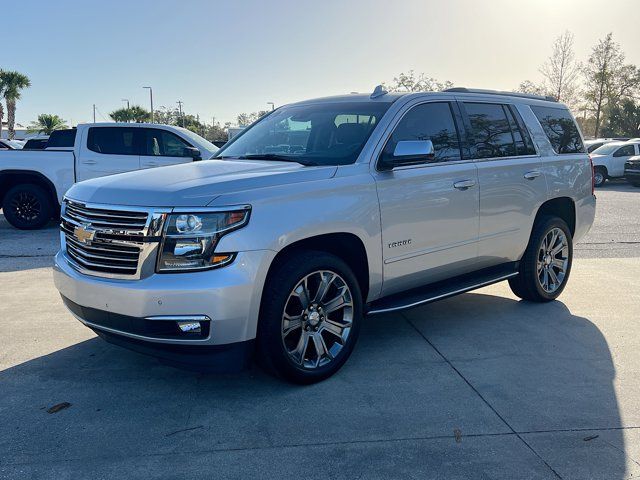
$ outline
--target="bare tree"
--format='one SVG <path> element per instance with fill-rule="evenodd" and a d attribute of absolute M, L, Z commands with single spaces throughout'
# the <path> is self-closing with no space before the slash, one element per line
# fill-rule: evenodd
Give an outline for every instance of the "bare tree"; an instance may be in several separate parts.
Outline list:
<path fill-rule="evenodd" d="M 521 82 L 516 91 L 516 92 L 537 95 L 543 96 L 547 95 L 547 91 L 545 85 L 537 84 L 529 80 L 524 80 L 526 81 Z"/>
<path fill-rule="evenodd" d="M 556 39 L 553 45 L 553 50 L 551 55 L 540 69 L 540 73 L 544 76 L 546 85 L 546 90 L 559 101 L 567 103 L 575 103 L 576 99 L 576 95 L 577 83 L 581 67 L 579 63 L 575 60 L 575 56 L 573 48 L 574 36 L 571 32 L 566 31 Z"/>
<path fill-rule="evenodd" d="M 602 121 L 603 112 L 608 105 L 626 98 L 634 97 L 640 85 L 640 73 L 635 65 L 624 65 L 625 58 L 618 45 L 613 39 L 611 32 L 604 39 L 600 40 L 593 50 L 584 69 L 584 74 L 586 87 L 585 96 L 590 110 L 594 112 L 595 121 L 594 136 L 598 138 Z"/>
<path fill-rule="evenodd" d="M 393 79 L 393 83 L 389 84 L 383 83 L 383 85 L 387 91 L 394 92 L 408 92 L 431 91 L 441 91 L 453 87 L 453 83 L 449 81 L 441 82 L 431 77 L 428 77 L 423 73 L 416 75 L 413 69 L 406 73 L 401 73 Z"/>

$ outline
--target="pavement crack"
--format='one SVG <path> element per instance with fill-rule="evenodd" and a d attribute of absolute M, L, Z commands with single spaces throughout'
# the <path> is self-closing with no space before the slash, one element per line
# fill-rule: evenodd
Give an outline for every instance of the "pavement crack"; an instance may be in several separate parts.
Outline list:
<path fill-rule="evenodd" d="M 399 312 L 402 317 L 424 340 L 449 366 L 475 393 L 481 400 L 505 425 L 515 436 L 519 438 L 522 443 L 555 475 L 555 477 L 562 480 L 562 478 L 556 470 L 519 434 L 496 409 L 480 392 L 451 362 L 428 338 L 403 312 Z"/>

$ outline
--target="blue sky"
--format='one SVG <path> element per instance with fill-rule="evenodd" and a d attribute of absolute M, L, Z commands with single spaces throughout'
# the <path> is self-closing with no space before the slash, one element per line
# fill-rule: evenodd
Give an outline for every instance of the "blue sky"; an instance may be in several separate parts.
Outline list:
<path fill-rule="evenodd" d="M 123 97 L 148 108 L 148 93 L 140 87 L 153 85 L 155 106 L 175 106 L 177 100 L 183 100 L 185 110 L 211 122 L 213 115 L 222 122 L 235 119 L 237 113 L 267 108 L 266 102 L 273 101 L 278 105 L 299 99 L 357 91 L 368 92 L 376 85 L 410 69 L 463 86 L 512 90 L 524 79 L 539 80 L 538 68 L 549 54 L 553 39 L 567 29 L 575 34 L 577 56 L 585 59 L 594 43 L 611 30 L 627 55 L 627 60 L 640 65 L 640 10 L 635 0 L 510 0 L 384 1 L 372 0 L 272 1 L 138 0 L 43 0 L 20 2 L 2 0 L 2 45 L 0 49 L 0 68 L 18 70 L 30 76 L 33 86 L 24 92 L 17 111 L 17 121 L 26 125 L 40 113 L 56 113 L 72 123 L 91 121 L 93 102 L 98 107 L 98 121 L 123 104 Z"/>

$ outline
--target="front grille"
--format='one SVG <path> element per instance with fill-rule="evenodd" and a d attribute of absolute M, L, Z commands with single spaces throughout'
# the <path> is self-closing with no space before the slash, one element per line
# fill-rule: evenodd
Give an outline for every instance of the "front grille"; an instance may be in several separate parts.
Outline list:
<path fill-rule="evenodd" d="M 149 212 L 115 209 L 99 206 L 91 206 L 76 202 L 66 201 L 61 224 L 67 256 L 81 269 L 99 275 L 133 277 L 140 273 L 141 256 L 149 240 L 147 236 Z M 92 239 L 83 238 L 81 233 L 90 232 L 94 235 Z"/>

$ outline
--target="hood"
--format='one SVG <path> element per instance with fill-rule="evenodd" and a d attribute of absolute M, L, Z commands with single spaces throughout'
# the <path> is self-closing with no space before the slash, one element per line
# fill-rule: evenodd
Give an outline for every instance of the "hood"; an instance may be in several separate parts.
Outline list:
<path fill-rule="evenodd" d="M 136 171 L 93 179 L 75 184 L 67 193 L 67 197 L 81 202 L 120 205 L 164 207 L 201 207 L 209 205 L 218 195 L 287 184 L 327 179 L 335 174 L 337 166 L 306 167 L 299 164 L 271 161 L 228 160 L 206 160 L 192 163 Z"/>

